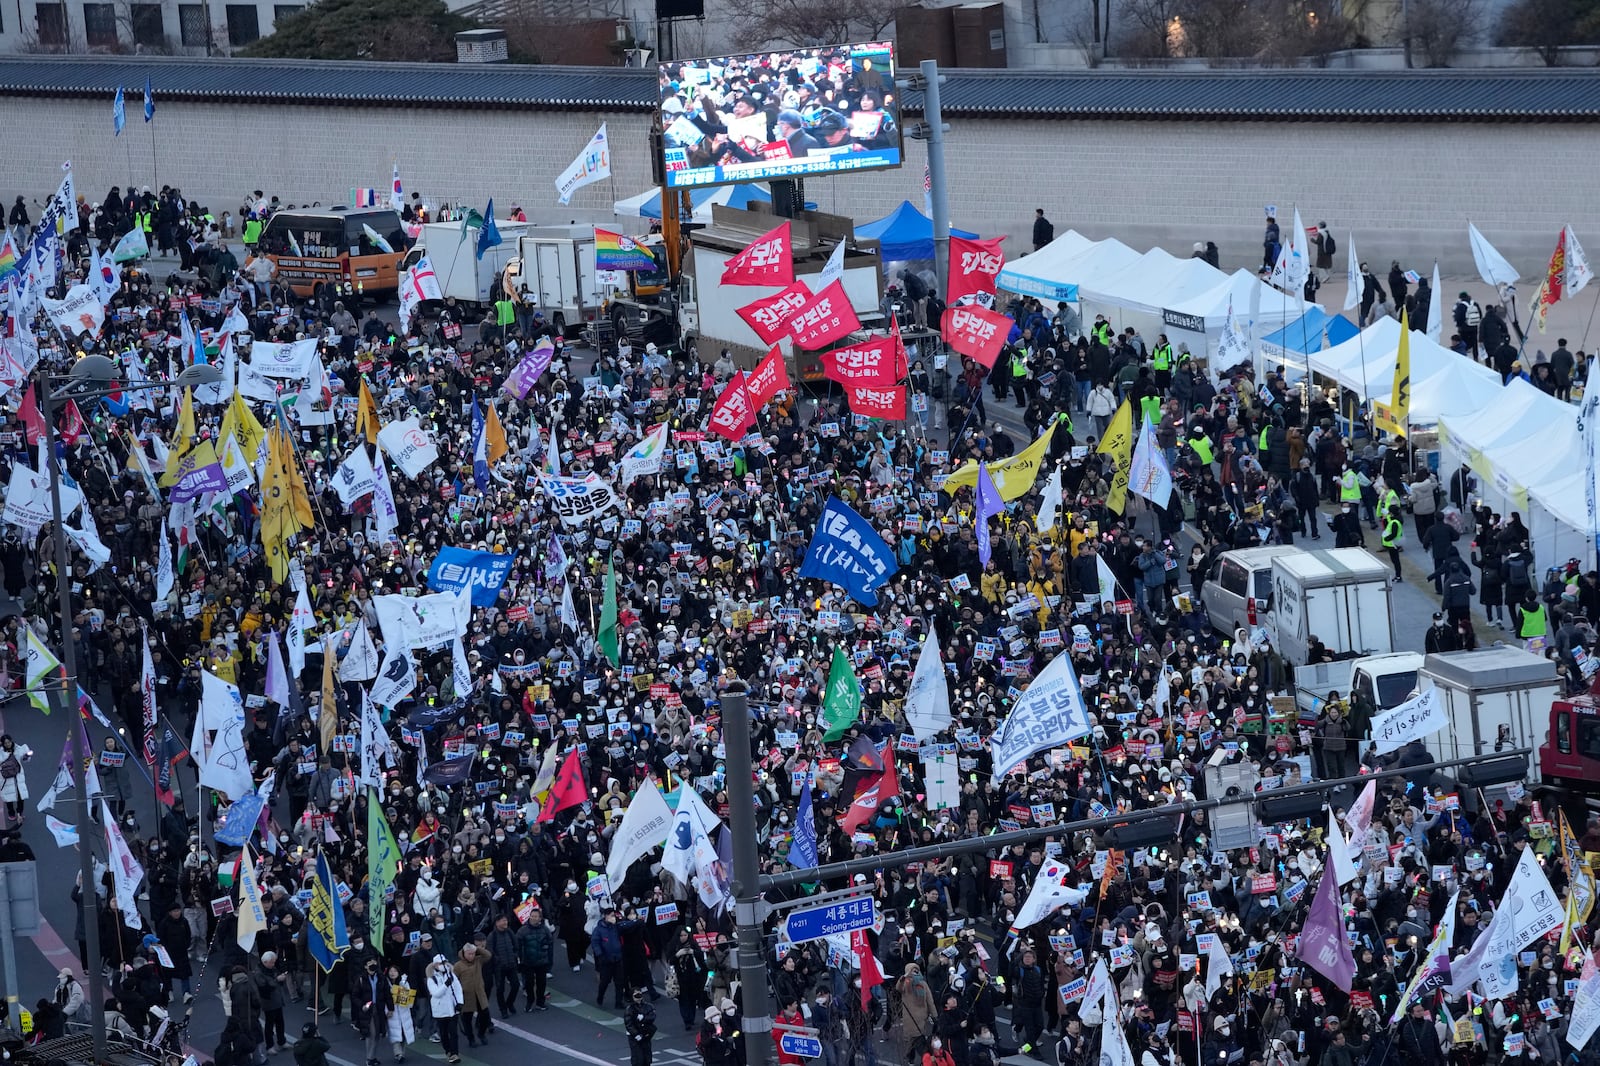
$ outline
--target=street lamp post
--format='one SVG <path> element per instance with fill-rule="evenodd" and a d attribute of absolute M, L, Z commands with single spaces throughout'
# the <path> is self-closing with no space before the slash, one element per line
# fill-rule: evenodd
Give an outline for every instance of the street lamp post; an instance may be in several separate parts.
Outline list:
<path fill-rule="evenodd" d="M 54 452 L 56 440 L 54 412 L 56 399 L 96 399 L 120 392 L 180 385 L 187 386 L 216 383 L 222 375 L 218 369 L 204 364 L 188 368 L 174 381 L 148 381 L 116 388 L 84 389 L 79 386 L 109 383 L 116 378 L 117 365 L 103 356 L 94 355 L 78 360 L 60 394 L 52 391 L 50 375 L 41 373 L 39 391 L 49 455 L 47 461 L 56 571 L 55 579 L 62 638 L 61 678 L 52 689 L 55 708 L 71 721 L 70 729 L 75 728 L 77 758 L 71 759 L 81 844 L 79 851 L 84 936 L 88 965 L 90 1021 L 95 1061 L 104 1061 L 106 1054 L 106 1031 L 103 1007 L 104 987 L 100 957 L 97 890 L 93 870 L 93 850 L 88 841 L 92 802 L 87 789 L 87 768 L 90 755 L 87 732 L 74 708 L 78 679 L 75 649 L 71 634 L 72 607 L 67 538 L 63 531 L 59 468 Z"/>

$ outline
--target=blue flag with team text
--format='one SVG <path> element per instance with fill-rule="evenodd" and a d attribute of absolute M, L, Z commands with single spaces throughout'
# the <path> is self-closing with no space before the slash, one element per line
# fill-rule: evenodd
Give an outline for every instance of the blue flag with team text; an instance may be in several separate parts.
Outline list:
<path fill-rule="evenodd" d="M 794 836 L 787 854 L 787 862 L 798 869 L 814 869 L 818 863 L 817 845 L 810 776 L 808 773 L 799 798 Z"/>
<path fill-rule="evenodd" d="M 876 590 L 897 573 L 898 565 L 891 549 L 869 523 L 836 496 L 830 496 L 807 551 L 799 576 L 825 580 L 842 588 L 854 599 L 868 607 L 877 606 Z"/>

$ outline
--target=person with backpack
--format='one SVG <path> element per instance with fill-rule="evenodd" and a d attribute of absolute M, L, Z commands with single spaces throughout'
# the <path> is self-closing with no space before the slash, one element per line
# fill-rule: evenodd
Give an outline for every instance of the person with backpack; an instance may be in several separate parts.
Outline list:
<path fill-rule="evenodd" d="M 320 1034 L 316 1022 L 306 1022 L 302 1028 L 302 1036 L 291 1046 L 296 1066 L 328 1066 L 327 1054 L 331 1046 L 328 1040 Z"/>
<path fill-rule="evenodd" d="M 25 801 L 30 797 L 22 764 L 32 758 L 33 752 L 27 745 L 18 745 L 9 734 L 0 735 L 0 800 L 4 801 L 8 821 L 19 822 L 23 819 Z"/>
<path fill-rule="evenodd" d="M 1467 292 L 1461 291 L 1453 310 L 1453 318 L 1457 332 L 1471 357 L 1478 362 L 1479 329 L 1482 319 L 1482 310 L 1476 302 L 1471 300 Z"/>
<path fill-rule="evenodd" d="M 1504 556 L 1504 602 L 1512 621 L 1516 621 L 1515 610 L 1528 596 L 1533 594 L 1532 580 L 1533 568 L 1533 559 L 1525 543 L 1518 543 Z"/>

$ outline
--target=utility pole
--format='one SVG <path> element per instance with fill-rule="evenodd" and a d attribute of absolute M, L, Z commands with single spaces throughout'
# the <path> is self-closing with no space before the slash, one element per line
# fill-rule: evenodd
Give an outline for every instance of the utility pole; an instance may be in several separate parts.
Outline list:
<path fill-rule="evenodd" d="M 934 257 L 938 295 L 942 300 L 948 289 L 949 269 L 949 228 L 950 218 L 943 135 L 950 127 L 943 122 L 940 87 L 944 79 L 935 60 L 921 61 L 919 74 L 897 81 L 899 89 L 923 91 L 923 122 L 912 126 L 908 130 L 910 137 L 927 141 L 930 195 L 933 217 Z"/>
<path fill-rule="evenodd" d="M 757 842 L 748 697 L 744 682 L 737 682 L 720 697 L 730 810 L 729 823 L 733 844 L 733 888 L 737 951 L 743 999 L 743 1031 L 747 1066 L 767 1066 L 771 1063 L 773 1022 L 767 967 L 763 951 L 765 907 L 761 900 L 761 880 Z"/>

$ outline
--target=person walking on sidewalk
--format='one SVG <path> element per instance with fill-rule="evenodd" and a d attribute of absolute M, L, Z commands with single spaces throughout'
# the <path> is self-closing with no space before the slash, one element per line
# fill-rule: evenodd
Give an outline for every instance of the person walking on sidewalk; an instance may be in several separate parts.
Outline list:
<path fill-rule="evenodd" d="M 1385 511 L 1381 539 L 1382 546 L 1388 554 L 1393 567 L 1395 582 L 1403 581 L 1400 565 L 1401 542 L 1404 536 L 1403 527 L 1398 514 L 1398 507 Z"/>

